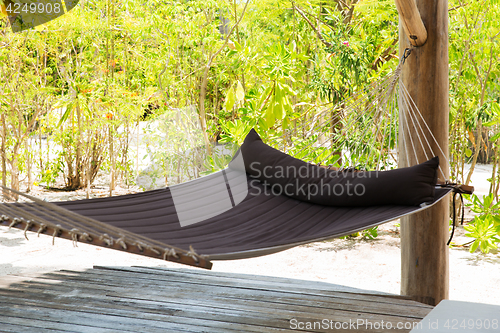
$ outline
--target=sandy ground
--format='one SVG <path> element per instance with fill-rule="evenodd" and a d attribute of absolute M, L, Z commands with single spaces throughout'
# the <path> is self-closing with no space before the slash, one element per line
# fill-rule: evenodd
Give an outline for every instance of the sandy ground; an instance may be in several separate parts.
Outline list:
<path fill-rule="evenodd" d="M 257 258 L 234 261 L 215 261 L 213 270 L 218 271 L 244 273 L 285 277 L 328 282 L 351 287 L 399 294 L 401 269 L 399 230 L 395 221 L 381 226 L 379 238 L 372 240 L 353 239 L 347 240 L 338 239 L 298 247 L 276 254 Z M 172 267 L 187 267 L 176 264 L 83 244 L 74 247 L 70 241 L 55 238 L 55 245 L 52 245 L 52 237 L 43 235 L 36 238 L 36 234 L 28 232 L 29 241 L 25 239 L 23 231 L 0 227 L 0 283 L 9 275 L 27 276 L 61 269 L 82 270 L 97 265 L 125 266 L 134 265 Z M 500 305 L 500 253 L 496 252 L 485 255 L 478 253 L 471 254 L 464 248 L 450 249 L 450 299 L 493 304 Z M 486 180 L 490 175 L 490 166 L 479 166 L 473 177 L 472 183 L 476 188 L 476 194 L 487 194 L 489 185 Z M 472 240 L 463 236 L 464 230 L 460 227 L 454 240 L 458 245 Z M 105 195 L 105 190 L 93 192 L 97 196 Z M 76 196 L 82 198 L 83 192 Z"/>

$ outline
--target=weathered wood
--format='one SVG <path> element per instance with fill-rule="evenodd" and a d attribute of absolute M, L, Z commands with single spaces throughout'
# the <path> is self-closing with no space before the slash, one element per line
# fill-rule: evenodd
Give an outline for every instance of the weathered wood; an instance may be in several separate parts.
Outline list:
<path fill-rule="evenodd" d="M 315 281 L 308 281 L 291 279 L 256 276 L 243 274 L 234 276 L 218 272 L 202 271 L 195 272 L 186 270 L 149 268 L 144 267 L 140 268 L 132 267 L 102 267 L 102 269 L 94 269 L 90 274 L 104 274 L 109 277 L 114 275 L 109 273 L 109 270 L 116 271 L 116 275 L 121 275 L 122 277 L 133 276 L 133 274 L 146 274 L 150 281 L 157 279 L 164 282 L 183 281 L 188 279 L 195 284 L 197 279 L 213 286 L 218 286 L 251 289 L 260 289 L 268 291 L 272 290 L 280 292 L 299 294 L 316 295 L 322 297 L 329 297 L 356 299 L 381 303 L 387 302 L 391 304 L 395 304 L 408 305 L 407 297 L 398 295 L 372 293 L 368 291 L 359 290 L 346 292 L 338 289 L 334 286 L 329 288 L 324 286 L 329 284 L 321 284 L 321 287 L 315 287 Z M 413 305 L 429 308 L 429 306 L 416 303 Z"/>
<path fill-rule="evenodd" d="M 448 125 L 449 119 L 448 96 L 449 87 L 448 74 L 448 0 L 417 0 L 416 4 L 428 29 L 428 36 L 426 44 L 413 50 L 403 67 L 401 79 L 436 139 L 437 143 L 428 135 L 428 141 L 440 159 L 440 164 L 444 176 L 438 171 L 439 181 L 444 181 L 449 177 L 448 152 Z M 442 200 L 433 206 L 423 211 L 401 219 L 401 251 L 402 261 L 401 294 L 410 296 L 417 300 L 434 305 L 447 298 L 449 290 L 449 256 L 447 242 L 449 235 L 449 200 Z M 412 147 L 410 138 L 418 142 L 417 133 L 403 130 L 403 110 L 400 109 L 400 168 L 418 163 L 415 157 L 414 150 L 420 162 L 425 161 L 425 154 L 420 146 Z M 402 30 L 404 23 L 400 19 L 400 56 L 411 43 Z M 438 143 L 444 153 L 439 149 Z"/>
<path fill-rule="evenodd" d="M 15 276 L 12 284 L 6 289 L 0 289 L 0 323 L 5 323 L 10 331 L 16 331 L 15 326 L 19 325 L 18 331 L 33 332 L 55 329 L 74 332 L 211 332 L 295 332 L 289 322 L 293 318 L 303 322 L 320 322 L 324 319 L 334 322 L 346 322 L 359 319 L 396 324 L 400 322 L 413 323 L 419 322 L 432 308 L 413 301 L 380 295 L 366 295 L 335 290 L 336 286 L 331 288 L 326 284 L 315 284 L 310 290 L 307 281 L 289 283 L 290 279 L 224 274 L 220 276 L 215 272 L 206 272 L 201 275 L 199 270 L 173 270 L 155 268 L 117 267 L 99 268 L 83 272 L 65 271 L 50 273 L 21 282 Z M 345 332 L 385 332 L 383 328 L 370 330 L 349 328 L 334 331 Z M 323 332 L 332 330 L 313 328 L 308 332 Z M 409 332 L 409 329 L 394 329 L 393 332 Z"/>
<path fill-rule="evenodd" d="M 171 287 L 183 291 L 187 286 L 188 290 L 205 290 L 206 295 L 216 291 L 221 293 L 225 292 L 233 297 L 238 294 L 247 296 L 248 295 L 262 297 L 265 295 L 270 295 L 274 299 L 281 296 L 289 300 L 296 300 L 298 304 L 303 304 L 304 296 L 315 302 L 329 302 L 336 307 L 343 305 L 354 304 L 353 310 L 357 310 L 355 301 L 360 301 L 364 303 L 365 308 L 371 304 L 376 308 L 381 309 L 386 305 L 396 309 L 398 313 L 404 311 L 407 307 L 411 307 L 410 315 L 415 312 L 415 307 L 423 307 L 426 313 L 431 307 L 414 302 L 410 302 L 400 299 L 389 298 L 385 296 L 339 292 L 334 292 L 326 290 L 308 290 L 307 286 L 297 287 L 298 286 L 291 287 L 284 284 L 272 285 L 259 284 L 258 281 L 251 280 L 247 281 L 215 280 L 201 279 L 191 276 L 180 276 L 176 277 L 172 275 L 161 276 L 152 274 L 147 277 L 142 276 L 130 270 L 127 275 L 119 272 L 105 274 L 100 277 L 96 276 L 96 272 L 92 271 L 90 276 L 79 274 L 75 283 L 81 282 L 91 284 L 95 283 L 105 286 L 126 286 L 137 281 L 141 281 L 139 287 L 143 283 L 152 288 L 161 287 L 164 291 Z M 71 277 L 66 281 L 74 281 Z M 188 285 L 184 282 L 189 281 Z"/>
<path fill-rule="evenodd" d="M 419 320 L 423 318 L 430 310 L 413 306 L 404 306 L 393 304 L 378 304 L 374 302 L 365 302 L 361 300 L 346 300 L 340 299 L 336 301 L 327 298 L 311 297 L 306 295 L 293 297 L 283 296 L 278 292 L 253 292 L 242 289 L 241 291 L 221 288 L 210 289 L 206 287 L 190 288 L 186 285 L 183 289 L 176 284 L 158 291 L 154 286 L 148 289 L 141 285 L 136 287 L 145 290 L 140 296 L 128 283 L 118 286 L 101 285 L 98 280 L 88 284 L 71 282 L 66 286 L 52 286 L 51 290 L 59 295 L 58 302 L 73 297 L 84 299 L 98 297 L 105 299 L 112 296 L 115 303 L 119 299 L 129 299 L 146 301 L 151 300 L 168 304 L 169 308 L 185 311 L 184 306 L 189 306 L 188 310 L 193 311 L 200 307 L 215 307 L 219 309 L 225 309 L 225 313 L 243 311 L 237 315 L 264 312 L 269 320 L 270 315 L 277 315 L 276 319 L 280 318 L 284 311 L 300 316 L 305 314 L 309 317 L 316 317 L 321 314 L 326 316 L 334 311 L 337 317 L 347 318 L 354 312 L 367 316 L 388 320 L 387 315 L 394 317 Z M 36 294 L 37 301 L 52 298 L 49 291 L 45 297 L 42 289 L 47 287 L 33 280 L 29 289 L 23 289 L 24 293 Z M 2 296 L 13 295 L 14 291 L 10 293 L 3 292 Z M 201 293 L 204 297 L 200 298 Z M 183 311 L 182 316 L 186 315 Z"/>
<path fill-rule="evenodd" d="M 473 194 L 474 190 L 474 186 L 467 185 L 463 184 L 458 184 L 457 187 L 457 191 L 458 189 L 459 193 L 468 194 L 470 195 Z"/>
<path fill-rule="evenodd" d="M 463 184 L 460 184 L 448 185 L 444 182 L 439 181 L 438 184 L 439 186 L 446 187 L 451 186 L 454 188 L 454 192 L 456 192 L 464 194 L 468 194 L 470 195 L 474 193 L 474 186 L 467 185 Z"/>
<path fill-rule="evenodd" d="M 378 317 L 387 321 L 386 315 L 403 318 L 419 320 L 425 316 L 430 310 L 412 306 L 404 306 L 393 304 L 378 304 L 374 302 L 366 302 L 362 300 L 349 300 L 314 297 L 306 295 L 291 297 L 282 295 L 278 292 L 255 292 L 243 289 L 239 290 L 220 288 L 210 288 L 206 287 L 190 288 L 189 284 L 183 288 L 175 284 L 166 288 L 154 286 L 149 287 L 140 285 L 136 287 L 145 291 L 139 296 L 134 296 L 138 292 L 132 291 L 134 287 L 125 283 L 120 286 L 108 286 L 105 281 L 97 280 L 92 282 L 66 281 L 65 286 L 57 285 L 52 287 L 53 291 L 66 298 L 77 297 L 81 299 L 96 297 L 107 297 L 161 301 L 173 307 L 182 308 L 182 304 L 191 304 L 191 306 L 200 306 L 215 307 L 229 311 L 236 310 L 267 313 L 267 317 L 277 312 L 276 308 L 290 312 L 295 312 L 300 317 L 300 313 L 315 317 L 319 314 L 327 315 L 333 311 L 340 316 L 348 317 L 354 312 L 372 317 Z M 45 286 L 35 284 L 39 281 L 33 281 L 30 285 L 36 288 L 23 289 L 23 292 L 40 293 Z M 39 294 L 36 299 L 43 299 Z M 201 293 L 204 297 L 200 298 Z"/>
<path fill-rule="evenodd" d="M 25 332 L 31 332 L 35 333 L 42 332 L 64 332 L 95 333 L 113 333 L 118 332 L 118 330 L 95 327 L 94 328 L 84 325 L 77 327 L 70 323 L 64 323 L 48 320 L 48 318 L 42 318 L 36 315 L 29 318 L 23 315 L 19 316 L 14 313 L 10 312 L 10 309 L 5 309 L 5 311 L 10 313 L 4 313 L 4 308 L 0 314 L 0 322 L 3 326 L 5 324 L 19 327 L 16 333 Z"/>
<path fill-rule="evenodd" d="M 188 317 L 177 315 L 171 309 L 163 309 L 164 314 L 159 311 L 152 313 L 144 308 L 127 306 L 120 308 L 119 304 L 115 308 L 111 302 L 106 307 L 94 302 L 89 305 L 82 302 L 78 303 L 70 299 L 63 299 L 62 302 L 41 300 L 20 303 L 18 298 L 4 298 L 16 307 L 1 311 L 8 315 L 28 319 L 33 318 L 33 313 L 38 313 L 37 318 L 42 318 L 51 322 L 70 324 L 85 328 L 85 332 L 94 333 L 96 329 L 103 328 L 111 329 L 115 328 L 121 331 L 134 332 L 148 332 L 155 333 L 159 331 L 206 332 L 275 332 L 284 330 L 256 329 L 257 325 L 253 324 L 249 325 L 225 321 L 231 316 L 222 313 L 217 313 L 222 317 L 215 321 L 213 313 L 197 312 L 198 317 Z M 126 302 L 136 304 L 135 300 L 131 299 Z M 0 302 L 0 308 L 4 308 L 2 302 Z"/>
<path fill-rule="evenodd" d="M 2 319 L 6 317 L 0 316 L 0 333 L 8 333 L 6 332 L 13 333 L 21 333 L 19 332 L 26 333 L 66 333 L 72 331 L 68 331 L 56 329 L 46 329 L 38 327 L 37 328 L 23 325 L 17 323 L 22 323 L 22 319 L 15 318 L 17 319 L 12 320 L 15 324 L 3 322 Z M 11 317 L 6 320 L 11 321 Z"/>
<path fill-rule="evenodd" d="M 404 299 L 410 299 L 409 297 L 381 292 L 350 287 L 329 283 L 319 281 L 315 281 L 295 279 L 252 274 L 234 273 L 216 272 L 205 270 L 197 270 L 195 275 L 200 277 L 207 276 L 216 278 L 220 281 L 224 281 L 226 279 L 247 282 L 251 281 L 254 284 L 260 282 L 262 282 L 269 286 L 280 286 L 278 287 L 296 290 L 296 287 L 300 287 L 307 286 L 308 291 L 317 290 L 321 292 L 326 291 L 345 292 L 349 295 L 358 294 L 362 294 L 363 296 L 372 295 L 383 296 L 391 298 Z M 182 268 L 177 269 L 157 267 L 132 266 L 125 269 L 139 269 L 143 272 L 155 272 L 164 276 L 170 274 L 184 274 L 186 273 L 193 274 L 193 271 Z M 94 272 L 99 272 L 100 266 L 94 266 Z M 101 269 L 110 269 L 105 267 Z"/>
<path fill-rule="evenodd" d="M 413 46 L 422 46 L 427 40 L 428 34 L 416 5 L 415 0 L 395 0 L 396 6 L 399 14 L 400 20 L 403 26 L 407 36 L 409 40 Z"/>

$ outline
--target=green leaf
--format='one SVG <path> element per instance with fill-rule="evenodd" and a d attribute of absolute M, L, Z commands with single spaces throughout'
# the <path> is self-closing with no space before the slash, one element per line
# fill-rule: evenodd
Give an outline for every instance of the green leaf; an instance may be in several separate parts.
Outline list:
<path fill-rule="evenodd" d="M 479 240 L 476 239 L 473 243 L 469 251 L 471 252 L 469 253 L 474 253 L 477 249 L 479 245 Z"/>
<path fill-rule="evenodd" d="M 492 110 L 497 116 L 500 116 L 500 104 L 496 102 L 492 102 L 491 104 Z"/>
<path fill-rule="evenodd" d="M 242 102 L 243 101 L 245 97 L 245 93 L 242 85 L 240 81 L 237 81 L 236 95 L 236 99 L 238 102 Z"/>
<path fill-rule="evenodd" d="M 263 104 L 264 102 L 267 98 L 271 92 L 272 86 L 268 86 L 270 87 L 267 87 L 263 94 L 262 94 L 260 99 L 259 102 L 258 107 L 261 108 L 263 107 Z"/>
<path fill-rule="evenodd" d="M 288 119 L 286 116 L 283 120 L 282 125 L 283 130 L 284 130 L 288 129 L 289 123 Z"/>
<path fill-rule="evenodd" d="M 57 126 L 58 127 L 60 127 L 68 118 L 70 114 L 73 107 L 73 103 L 71 103 L 67 105 L 66 110 L 62 116 Z"/>
<path fill-rule="evenodd" d="M 235 99 L 236 97 L 234 91 L 233 86 L 231 86 L 228 91 L 226 95 L 225 108 L 225 110 L 229 112 L 232 111 L 233 107 L 235 103 Z"/>
<path fill-rule="evenodd" d="M 240 45 L 237 41 L 233 41 L 236 51 L 241 52 L 242 50 L 242 48 L 241 43 Z"/>
<path fill-rule="evenodd" d="M 483 124 L 484 126 L 489 127 L 495 125 L 499 123 L 499 120 L 497 119 L 495 119 L 491 121 L 483 122 Z"/>
<path fill-rule="evenodd" d="M 273 126 L 275 122 L 275 119 L 273 109 L 274 108 L 273 106 L 274 102 L 272 100 L 271 102 L 266 110 L 264 117 L 264 122 L 267 128 L 269 128 Z"/>
<path fill-rule="evenodd" d="M 294 95 L 294 96 L 298 94 L 294 91 L 292 89 L 289 85 L 285 84 L 283 84 L 282 87 L 283 91 L 287 94 L 290 95 Z"/>
<path fill-rule="evenodd" d="M 293 108 L 288 98 L 286 96 L 284 99 L 284 105 L 285 113 L 284 117 L 286 117 L 286 113 L 291 114 L 293 113 Z"/>
<path fill-rule="evenodd" d="M 490 140 L 493 141 L 495 141 L 499 139 L 500 137 L 500 133 L 496 133 L 498 134 L 493 135 Z M 468 157 L 470 157 L 469 155 Z"/>
<path fill-rule="evenodd" d="M 486 253 L 488 253 L 489 252 L 488 243 L 487 241 L 483 241 L 481 242 L 480 243 L 480 248 L 481 252 Z"/>
<path fill-rule="evenodd" d="M 275 101 L 273 111 L 274 109 L 274 115 L 275 119 L 283 119 L 285 115 L 284 109 L 283 100 L 278 100 L 280 101 Z"/>

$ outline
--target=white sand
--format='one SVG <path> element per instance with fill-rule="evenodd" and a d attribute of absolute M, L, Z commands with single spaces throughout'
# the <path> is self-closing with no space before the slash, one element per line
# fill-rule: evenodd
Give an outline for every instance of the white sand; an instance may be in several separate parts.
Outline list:
<path fill-rule="evenodd" d="M 218 271 L 266 275 L 328 282 L 358 288 L 400 294 L 400 239 L 394 223 L 382 225 L 379 238 L 370 241 L 358 240 L 335 240 L 302 246 L 269 256 L 235 261 L 215 261 L 213 270 Z M 75 248 L 70 241 L 57 238 L 52 246 L 52 237 L 43 235 L 37 238 L 35 233 L 28 232 L 29 241 L 25 239 L 23 231 L 0 227 L 0 286 L 7 275 L 30 275 L 62 269 L 79 270 L 90 268 L 94 265 L 110 265 L 121 266 L 134 265 L 176 267 L 188 267 L 113 250 L 82 244 Z M 470 254 L 467 249 L 454 248 L 450 250 L 450 299 L 493 304 L 500 305 L 500 256 L 498 252 L 485 255 L 478 253 Z M 474 176 L 472 183 L 481 195 L 488 192 L 488 184 L 486 178 L 490 177 L 488 166 L 480 166 Z M 455 243 L 462 244 L 472 240 L 464 236 L 462 227 L 455 238 Z"/>

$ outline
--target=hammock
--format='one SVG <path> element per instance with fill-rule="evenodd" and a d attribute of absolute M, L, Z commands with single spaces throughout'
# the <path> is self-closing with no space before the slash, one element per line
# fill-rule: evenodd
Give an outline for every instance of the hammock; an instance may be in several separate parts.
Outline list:
<path fill-rule="evenodd" d="M 250 133 L 228 168 L 204 177 L 162 189 L 116 197 L 52 203 L 46 202 L 7 188 L 3 188 L 4 198 L 18 201 L 0 204 L 0 224 L 25 230 L 37 232 L 73 240 L 74 244 L 82 242 L 209 269 L 213 260 L 241 259 L 269 254 L 303 244 L 351 234 L 423 210 L 441 200 L 453 189 L 449 186 L 437 185 L 439 175 L 445 176 L 438 158 L 449 164 L 443 152 L 434 152 L 427 138 L 434 136 L 424 133 L 426 124 L 418 121 L 418 111 L 400 100 L 411 98 L 401 86 L 399 99 L 408 130 L 415 132 L 429 160 L 413 167 L 382 171 L 384 158 L 391 155 L 388 147 L 396 141 L 378 133 L 392 133 L 395 125 L 394 106 L 391 113 L 384 112 L 381 105 L 388 105 L 400 72 L 400 66 L 396 72 L 370 88 L 370 98 L 355 96 L 344 104 L 343 111 L 350 108 L 355 118 L 342 117 L 343 128 L 324 140 L 331 145 L 328 150 L 315 133 L 326 126 L 332 129 L 339 121 L 332 123 L 331 108 L 305 125 L 310 134 L 308 144 L 314 144 L 317 150 L 328 151 L 312 158 L 309 163 L 303 162 L 311 156 L 302 153 L 308 145 L 295 150 L 296 159 L 266 145 L 254 130 Z M 331 170 L 317 165 L 319 159 L 341 166 L 338 150 L 331 149 L 341 143 L 351 152 L 372 146 L 378 149 L 379 154 L 360 162 L 354 154 L 343 154 L 342 163 L 358 166 L 363 162 L 373 165 L 375 170 L 360 176 L 352 169 Z M 311 195 L 301 192 L 301 187 L 321 182 L 327 177 L 331 189 L 340 184 L 345 187 L 346 178 L 352 177 L 352 186 L 363 184 L 365 192 L 357 197 L 343 193 Z M 303 183 L 294 184 L 295 176 L 262 178 L 255 174 L 270 170 L 251 169 L 251 162 L 259 162 L 261 169 L 271 165 L 275 170 L 292 165 L 316 172 L 316 176 L 301 177 Z M 348 133 L 354 133 L 352 124 L 359 126 L 359 108 L 366 109 L 373 109 L 369 120 L 376 126 L 376 133 L 363 128 L 358 137 L 365 140 L 364 144 L 356 146 L 350 142 Z M 277 183 L 283 188 L 290 184 L 295 192 L 285 193 L 273 191 Z M 287 140 L 278 137 L 271 145 L 280 146 Z"/>
<path fill-rule="evenodd" d="M 18 204 L 2 204 L 2 224 L 22 229 L 112 248 L 206 268 L 212 267 L 208 260 L 240 259 L 264 255 L 284 250 L 299 245 L 351 234 L 422 210 L 442 199 L 451 190 L 447 188 L 436 188 L 434 200 L 422 206 L 389 205 L 362 207 L 338 207 L 319 205 L 302 201 L 282 195 L 265 194 L 264 186 L 254 181 L 249 186 L 252 192 L 234 208 L 203 222 L 181 227 L 176 212 L 170 188 L 122 196 L 56 203 L 37 202 Z M 219 176 L 222 171 L 178 186 L 195 186 L 199 188 L 211 188 L 219 182 Z"/>

